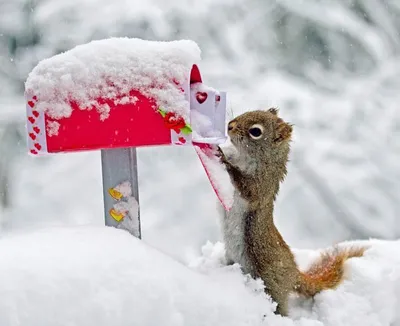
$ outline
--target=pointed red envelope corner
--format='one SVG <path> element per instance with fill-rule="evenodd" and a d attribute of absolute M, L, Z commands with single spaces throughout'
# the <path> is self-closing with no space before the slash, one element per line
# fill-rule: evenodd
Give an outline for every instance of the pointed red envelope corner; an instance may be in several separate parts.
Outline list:
<path fill-rule="evenodd" d="M 89 43 L 40 62 L 30 74 L 26 83 L 27 136 L 29 151 L 32 155 L 51 153 L 101 150 L 159 145 L 219 144 L 226 140 L 225 122 L 226 104 L 226 93 L 217 91 L 204 85 L 198 66 L 200 59 L 200 51 L 196 43 L 190 41 L 156 42 L 124 38 L 113 38 Z"/>

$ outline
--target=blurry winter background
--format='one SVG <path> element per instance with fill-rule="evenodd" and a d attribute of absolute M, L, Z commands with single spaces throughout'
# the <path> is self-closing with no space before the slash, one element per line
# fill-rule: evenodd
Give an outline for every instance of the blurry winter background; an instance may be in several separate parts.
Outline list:
<path fill-rule="evenodd" d="M 400 110 L 400 0 L 243 0 L 173 1 L 155 0 L 143 1 L 113 0 L 0 0 L 0 204 L 1 232 L 41 228 L 52 225 L 103 224 L 100 152 L 32 158 L 26 154 L 24 126 L 24 80 L 38 61 L 92 40 L 116 36 L 136 37 L 153 40 L 193 39 L 202 49 L 202 73 L 206 84 L 228 92 L 230 117 L 250 109 L 278 106 L 284 118 L 295 124 L 295 138 L 288 176 L 280 194 L 276 214 L 277 224 L 290 245 L 299 248 L 319 248 L 347 239 L 366 239 L 373 237 L 391 239 L 400 238 L 400 224 L 396 213 L 400 210 Z M 220 237 L 217 221 L 216 199 L 193 148 L 162 148 L 139 149 L 140 197 L 144 241 L 185 262 L 196 256 L 207 239 L 214 241 Z"/>

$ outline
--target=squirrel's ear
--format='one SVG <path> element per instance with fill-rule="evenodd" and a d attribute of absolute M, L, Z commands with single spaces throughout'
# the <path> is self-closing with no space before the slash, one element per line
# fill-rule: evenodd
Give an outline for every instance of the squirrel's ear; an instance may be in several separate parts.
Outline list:
<path fill-rule="evenodd" d="M 276 131 L 276 135 L 275 142 L 281 142 L 286 140 L 290 140 L 292 134 L 293 126 L 294 125 L 284 122 L 282 119 L 278 118 L 277 121 Z"/>
<path fill-rule="evenodd" d="M 278 115 L 278 111 L 280 111 L 276 108 L 271 108 L 267 110 L 269 111 L 267 112 L 269 112 L 276 116 Z"/>

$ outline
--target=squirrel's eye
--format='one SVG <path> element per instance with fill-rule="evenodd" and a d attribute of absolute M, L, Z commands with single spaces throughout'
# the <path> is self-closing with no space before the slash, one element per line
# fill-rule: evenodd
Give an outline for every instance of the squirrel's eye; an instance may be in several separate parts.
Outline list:
<path fill-rule="evenodd" d="M 260 139 L 262 137 L 263 131 L 263 127 L 261 125 L 255 124 L 249 130 L 249 135 L 254 139 Z"/>

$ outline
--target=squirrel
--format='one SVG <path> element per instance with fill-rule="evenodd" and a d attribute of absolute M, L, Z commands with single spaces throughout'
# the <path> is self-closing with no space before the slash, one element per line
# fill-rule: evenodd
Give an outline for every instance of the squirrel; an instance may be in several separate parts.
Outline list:
<path fill-rule="evenodd" d="M 348 259 L 354 257 L 361 257 L 366 249 L 353 247 L 333 250 L 322 253 L 320 258 L 309 267 L 308 271 L 300 271 L 295 261 L 294 255 L 274 224 L 273 218 L 274 202 L 279 191 L 280 184 L 286 176 L 293 126 L 279 118 L 277 109 L 273 108 L 268 110 L 259 110 L 247 112 L 228 122 L 228 133 L 235 152 L 230 155 L 224 153 L 219 146 L 217 155 L 226 168 L 234 188 L 233 207 L 222 215 L 222 228 L 226 251 L 226 257 L 228 264 L 237 263 L 241 265 L 243 272 L 255 278 L 260 278 L 264 281 L 265 291 L 278 304 L 275 313 L 284 316 L 288 316 L 288 301 L 290 293 L 297 293 L 307 297 L 311 297 L 325 289 L 334 289 L 341 283 L 344 273 L 344 262 Z"/>

